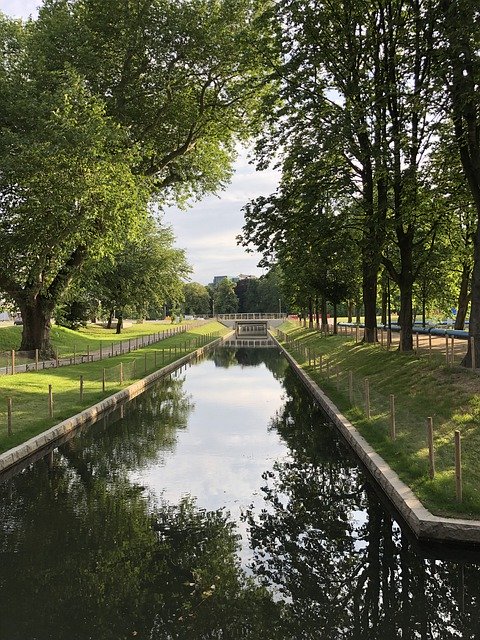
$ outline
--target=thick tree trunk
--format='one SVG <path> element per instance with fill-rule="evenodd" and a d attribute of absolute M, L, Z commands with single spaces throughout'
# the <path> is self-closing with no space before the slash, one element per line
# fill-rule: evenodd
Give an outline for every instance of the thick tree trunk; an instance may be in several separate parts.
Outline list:
<path fill-rule="evenodd" d="M 387 314 L 388 292 L 388 288 L 387 284 L 388 280 L 388 277 L 384 269 L 382 272 L 382 284 L 381 307 L 381 323 L 383 326 L 387 325 Z"/>
<path fill-rule="evenodd" d="M 414 278 L 413 273 L 413 230 L 410 229 L 406 232 L 397 233 L 400 252 L 401 270 L 399 277 L 398 284 L 400 291 L 400 307 L 398 321 L 401 331 L 401 335 L 399 351 L 413 351 L 413 334 L 412 329 L 413 307 L 412 299 Z"/>
<path fill-rule="evenodd" d="M 318 298 L 316 298 L 315 301 L 315 327 L 317 331 L 320 329 L 320 314 L 319 309 Z"/>
<path fill-rule="evenodd" d="M 117 318 L 116 330 L 116 334 L 121 334 L 121 331 L 123 327 L 123 317 L 120 313 Z"/>
<path fill-rule="evenodd" d="M 462 272 L 459 295 L 458 299 L 457 312 L 454 328 L 463 331 L 467 315 L 468 307 L 470 300 L 470 281 L 471 269 L 470 265 L 464 264 L 462 268 Z"/>
<path fill-rule="evenodd" d="M 110 310 L 106 328 L 109 329 L 111 329 L 113 320 L 114 313 L 114 309 Z"/>
<path fill-rule="evenodd" d="M 20 351 L 33 351 L 38 349 L 42 358 L 52 358 L 55 354 L 50 339 L 51 319 L 54 306 L 51 301 L 47 301 L 38 295 L 33 301 L 24 302 L 18 301 L 23 321 L 23 330 Z"/>
<path fill-rule="evenodd" d="M 478 68 L 475 63 L 476 53 L 472 46 L 472 35 L 476 27 L 474 3 L 460 5 L 454 0 L 441 0 L 440 5 L 443 12 L 443 28 L 448 46 L 446 52 L 449 58 L 450 74 L 448 85 L 451 99 L 451 106 L 455 135 L 462 165 L 475 205 L 477 214 L 477 226 L 474 239 L 474 263 L 472 273 L 471 298 L 471 309 L 469 327 L 469 335 L 475 338 L 475 357 L 476 367 L 480 366 L 480 118 L 478 114 L 478 89 L 479 77 Z M 471 343 L 469 340 L 467 353 L 461 364 L 470 368 L 472 362 Z"/>

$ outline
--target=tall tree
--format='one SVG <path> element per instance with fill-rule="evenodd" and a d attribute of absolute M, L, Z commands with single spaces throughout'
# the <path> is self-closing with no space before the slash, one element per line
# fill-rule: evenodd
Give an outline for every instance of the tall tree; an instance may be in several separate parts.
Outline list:
<path fill-rule="evenodd" d="M 236 313 L 238 309 L 238 299 L 235 293 L 235 285 L 230 279 L 223 279 L 215 288 L 213 298 L 215 314 L 223 314 Z"/>
<path fill-rule="evenodd" d="M 480 82 L 480 56 L 479 52 L 480 36 L 478 4 L 473 0 L 438 0 L 436 7 L 441 15 L 441 20 L 438 43 L 439 56 L 443 63 L 441 70 L 441 77 L 445 80 L 450 102 L 449 106 L 458 150 L 465 177 L 470 190 L 477 215 L 476 229 L 474 237 L 471 308 L 469 333 L 475 340 L 475 362 L 480 364 L 480 99 L 478 89 Z M 471 341 L 463 364 L 470 366 L 472 362 Z"/>
<path fill-rule="evenodd" d="M 199 315 L 208 315 L 210 312 L 211 301 L 210 300 L 210 295 L 207 287 L 196 282 L 189 282 L 184 285 L 184 308 L 186 314 Z"/>
<path fill-rule="evenodd" d="M 0 63 L 0 109 L 1 113 L 0 190 L 4 240 L 8 253 L 0 287 L 16 300 L 24 317 L 24 331 L 21 348 L 50 351 L 49 330 L 52 309 L 90 253 L 115 250 L 117 240 L 128 236 L 136 218 L 144 216 L 148 199 L 156 199 L 161 203 L 217 190 L 228 180 L 237 137 L 246 137 L 256 124 L 254 112 L 267 77 L 256 47 L 261 36 L 257 19 L 263 3 L 252 0 L 214 2 L 210 0 L 183 1 L 159 0 L 138 2 L 45 0 L 37 19 L 23 27 L 1 17 L 0 33 L 5 54 Z"/>
<path fill-rule="evenodd" d="M 135 240 L 128 242 L 113 257 L 104 259 L 99 268 L 97 282 L 97 295 L 107 309 L 115 309 L 117 316 L 117 333 L 121 332 L 125 310 L 129 308 L 143 318 L 149 306 L 153 305 L 160 307 L 168 302 L 181 302 L 184 294 L 184 280 L 190 271 L 183 251 L 173 247 L 173 235 L 169 228 L 162 227 L 151 218 Z"/>

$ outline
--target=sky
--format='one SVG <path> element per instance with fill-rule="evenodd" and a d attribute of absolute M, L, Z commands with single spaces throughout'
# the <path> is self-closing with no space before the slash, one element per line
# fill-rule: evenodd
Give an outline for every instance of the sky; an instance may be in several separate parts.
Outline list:
<path fill-rule="evenodd" d="M 256 253 L 247 253 L 236 244 L 236 237 L 241 231 L 244 221 L 241 209 L 250 200 L 260 195 L 268 195 L 274 191 L 278 181 L 278 174 L 274 171 L 256 172 L 247 159 L 247 152 L 242 151 L 234 167 L 235 172 L 230 185 L 216 196 L 209 196 L 199 202 L 194 202 L 185 212 L 173 207 L 166 210 L 163 219 L 165 223 L 172 227 L 178 247 L 185 250 L 188 262 L 193 268 L 191 280 L 206 284 L 213 281 L 214 275 L 224 275 L 234 277 L 243 274 L 260 276 L 265 272 L 257 267 L 260 256 Z M 0 0 L 0 10 L 11 17 L 26 18 L 36 16 L 39 0 Z"/>

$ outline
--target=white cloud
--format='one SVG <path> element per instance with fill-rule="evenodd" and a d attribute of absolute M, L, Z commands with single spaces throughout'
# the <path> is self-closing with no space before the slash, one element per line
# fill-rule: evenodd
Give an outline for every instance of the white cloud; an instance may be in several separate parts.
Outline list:
<path fill-rule="evenodd" d="M 0 0 L 0 10 L 5 14 L 11 17 L 27 19 L 30 16 L 34 17 L 37 15 L 40 4 L 40 0 Z"/>

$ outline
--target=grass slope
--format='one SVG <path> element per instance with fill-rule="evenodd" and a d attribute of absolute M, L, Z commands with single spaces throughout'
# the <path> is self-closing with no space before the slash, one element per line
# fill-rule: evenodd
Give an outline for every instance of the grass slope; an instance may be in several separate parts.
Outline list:
<path fill-rule="evenodd" d="M 227 333 L 228 329 L 219 323 L 212 321 L 144 348 L 100 361 L 39 371 L 0 377 L 0 452 L 10 449 L 56 424 L 118 391 L 124 387 L 195 349 L 195 341 L 204 336 L 207 342 Z M 13 406 L 13 434 L 9 436 L 7 432 L 7 398 L 11 398 Z M 54 418 L 49 418 L 48 395 L 48 385 L 52 385 L 54 401 Z M 80 399 L 80 376 L 84 377 L 83 399 Z M 102 391 L 103 368 L 106 375 L 106 391 Z M 124 385 L 120 384 L 120 362 L 124 373 Z M 153 333 L 152 324 L 148 323 L 146 333 Z M 60 334 L 69 338 L 68 333 L 61 329 Z M 90 340 L 95 332 L 85 332 Z M 145 325 L 134 325 L 134 328 L 144 329 Z M 78 346 L 78 336 L 74 336 Z"/>
<path fill-rule="evenodd" d="M 478 372 L 445 365 L 443 356 L 413 355 L 384 350 L 380 345 L 355 344 L 355 339 L 344 336 L 320 336 L 316 331 L 300 328 L 298 324 L 286 323 L 279 328 L 296 341 L 287 345 L 292 354 L 376 450 L 411 488 L 427 508 L 436 514 L 480 518 L 480 377 Z M 456 500 L 454 458 L 454 430 L 460 430 L 462 440 L 463 502 L 459 505 Z M 434 479 L 429 479 L 426 428 L 426 417 L 433 417 L 436 473 Z M 390 438 L 389 398 L 391 394 L 395 395 L 397 439 Z M 365 378 L 369 379 L 371 412 L 371 418 L 367 420 L 365 412 Z M 308 360 L 305 349 L 322 356 L 322 370 L 320 373 L 318 357 L 316 369 Z M 354 387 L 354 403 L 350 404 L 349 371 L 353 371 Z"/>

